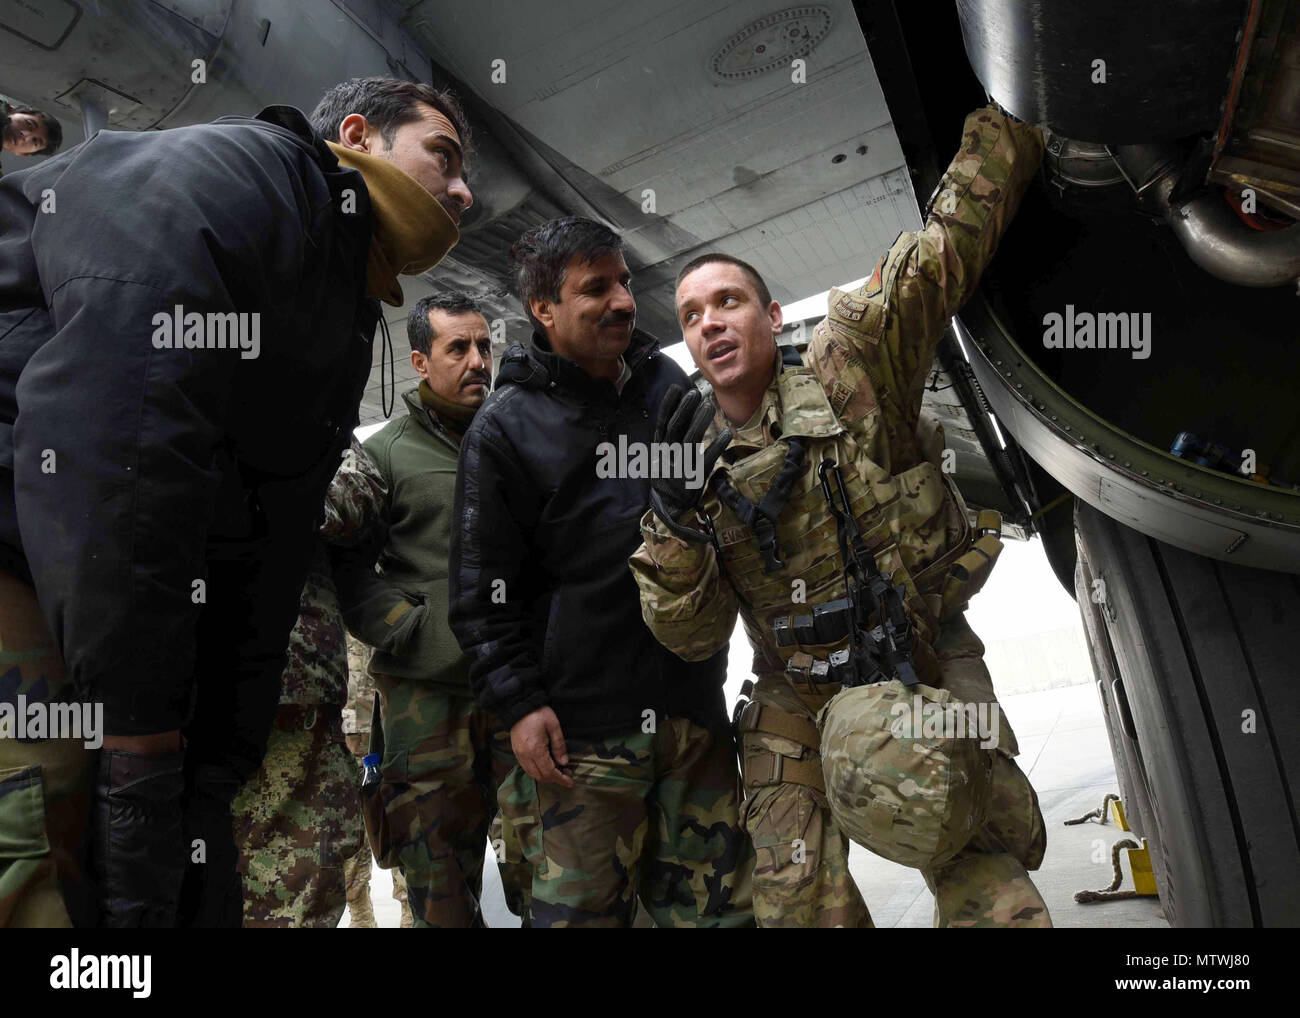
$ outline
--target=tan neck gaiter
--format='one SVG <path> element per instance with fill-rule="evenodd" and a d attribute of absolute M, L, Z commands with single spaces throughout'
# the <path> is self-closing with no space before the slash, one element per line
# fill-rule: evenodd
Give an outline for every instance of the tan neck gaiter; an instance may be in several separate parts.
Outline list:
<path fill-rule="evenodd" d="M 341 164 L 360 172 L 366 184 L 374 214 L 368 265 L 367 294 L 398 308 L 405 301 L 396 276 L 419 274 L 435 266 L 459 240 L 459 230 L 442 205 L 410 176 L 390 162 L 374 155 L 327 142 Z"/>

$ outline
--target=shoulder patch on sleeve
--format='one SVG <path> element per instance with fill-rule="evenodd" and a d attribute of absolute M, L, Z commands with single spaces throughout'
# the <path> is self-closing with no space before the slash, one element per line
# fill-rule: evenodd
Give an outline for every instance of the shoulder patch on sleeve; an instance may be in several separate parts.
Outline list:
<path fill-rule="evenodd" d="M 883 258 L 876 266 L 871 276 L 863 288 L 862 292 L 866 295 L 873 295 L 881 290 L 881 271 L 883 263 Z"/>
<path fill-rule="evenodd" d="M 864 341 L 871 344 L 878 343 L 883 322 L 883 303 L 878 295 L 867 295 L 861 290 L 846 292 L 832 289 L 829 299 L 829 313 L 825 322 L 829 329 L 853 346 Z"/>
<path fill-rule="evenodd" d="M 835 302 L 833 309 L 835 314 L 842 320 L 856 322 L 861 321 L 865 313 L 867 306 L 866 302 L 858 299 L 847 293 L 842 293 Z"/>

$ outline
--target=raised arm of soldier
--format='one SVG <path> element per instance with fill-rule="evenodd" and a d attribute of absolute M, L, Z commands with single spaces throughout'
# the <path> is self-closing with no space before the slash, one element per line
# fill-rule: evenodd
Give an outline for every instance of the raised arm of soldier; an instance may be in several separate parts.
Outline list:
<path fill-rule="evenodd" d="M 847 394 L 847 404 L 834 407 L 842 420 L 855 421 L 878 405 L 881 426 L 894 459 L 916 460 L 914 438 L 926 379 L 945 328 L 974 292 L 1041 161 L 1043 146 L 1040 129 L 1016 120 L 993 104 L 966 116 L 961 145 L 933 195 L 922 230 L 900 234 L 865 284 L 850 292 L 830 291 L 828 316 L 816 327 L 806 360 L 830 390 Z M 903 465 L 872 454 L 883 468 L 896 470 Z"/>
<path fill-rule="evenodd" d="M 830 291 L 828 317 L 817 326 L 805 360 L 822 382 L 837 417 L 855 432 L 873 459 L 891 474 L 920 459 L 916 430 L 924 383 L 944 329 L 975 289 L 1042 158 L 1041 132 L 991 105 L 966 117 L 961 145 L 935 193 L 923 230 L 900 234 L 865 285 L 850 292 Z M 685 266 L 678 278 L 678 317 L 693 356 L 712 385 L 721 412 L 706 440 L 725 423 L 757 426 L 777 368 L 773 339 L 783 326 L 781 310 L 757 275 L 741 288 L 725 285 L 735 269 L 724 265 L 716 280 L 697 268 L 709 255 Z M 714 546 L 678 537 L 681 520 L 670 526 L 648 511 L 642 521 L 643 544 L 629 561 L 641 591 L 645 622 L 665 646 L 692 661 L 726 645 L 735 623 L 738 597 L 721 573 Z"/>

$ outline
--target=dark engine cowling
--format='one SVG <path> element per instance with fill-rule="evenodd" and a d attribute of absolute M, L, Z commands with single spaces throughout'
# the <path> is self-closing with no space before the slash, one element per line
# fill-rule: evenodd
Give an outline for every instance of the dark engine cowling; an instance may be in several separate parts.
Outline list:
<path fill-rule="evenodd" d="M 1115 145 L 1169 140 L 1217 128 L 1249 4 L 1240 0 L 1089 0 L 1083 4 L 1053 0 L 957 0 L 963 35 L 971 65 L 987 92 L 1007 110 L 1023 120 L 1050 125 L 1055 132 L 1074 139 Z"/>

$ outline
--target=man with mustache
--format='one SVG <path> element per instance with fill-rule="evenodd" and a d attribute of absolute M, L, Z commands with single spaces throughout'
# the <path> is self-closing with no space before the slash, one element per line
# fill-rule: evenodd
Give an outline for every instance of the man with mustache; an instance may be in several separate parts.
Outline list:
<path fill-rule="evenodd" d="M 239 926 L 242 900 L 229 807 L 240 785 L 259 767 L 274 719 L 289 638 L 314 550 L 326 490 L 347 447 L 370 368 L 380 301 L 403 305 L 398 275 L 426 272 L 457 242 L 458 232 L 439 197 L 471 198 L 461 169 L 468 131 L 456 101 L 431 86 L 389 78 L 361 78 L 329 88 L 309 119 L 291 106 L 164 131 L 101 131 L 66 153 L 0 179 L 0 646 L 8 659 L 3 698 L 102 704 L 104 734 L 99 753 L 67 738 L 0 739 L 0 925 Z M 254 350 L 230 343 L 230 329 L 267 340 Z"/>
<path fill-rule="evenodd" d="M 647 473 L 636 468 L 605 477 L 597 469 L 600 444 L 643 449 L 653 440 L 654 412 L 671 386 L 687 384 L 683 371 L 633 330 L 635 307 L 620 238 L 604 225 L 573 216 L 529 229 L 513 248 L 521 300 L 535 330 L 531 343 L 507 351 L 495 391 L 466 433 L 457 492 L 451 566 L 452 628 L 472 658 L 470 676 L 479 703 L 507 724 L 517 764 L 499 790 L 507 843 L 517 842 L 532 870 L 533 926 L 630 926 L 638 899 L 659 926 L 752 926 L 749 883 L 752 858 L 739 828 L 737 759 L 723 700 L 725 647 L 690 665 L 662 647 L 645 626 L 627 560 L 640 541 L 638 521 L 651 495 Z"/>
<path fill-rule="evenodd" d="M 62 129 L 57 119 L 43 111 L 30 107 L 0 103 L 2 118 L 0 122 L 0 147 L 6 152 L 22 156 L 51 155 L 56 154 L 62 143 Z"/>
<path fill-rule="evenodd" d="M 388 494 L 368 529 L 373 535 L 369 555 L 334 548 L 335 572 L 345 619 L 352 633 L 376 648 L 368 668 L 381 697 L 383 800 L 391 847 L 380 865 L 401 867 L 416 928 L 484 926 L 479 905 L 487 832 L 497 812 L 496 788 L 514 763 L 507 731 L 495 715 L 478 707 L 470 694 L 468 656 L 462 652 L 448 625 L 448 570 L 458 458 L 462 437 L 489 393 L 493 358 L 488 325 L 475 300 L 454 291 L 423 298 L 414 304 L 407 319 L 412 363 L 421 383 L 403 395 L 408 414 L 391 421 L 363 444 Z M 526 919 L 527 882 L 498 845 L 501 877 L 510 909 Z"/>

